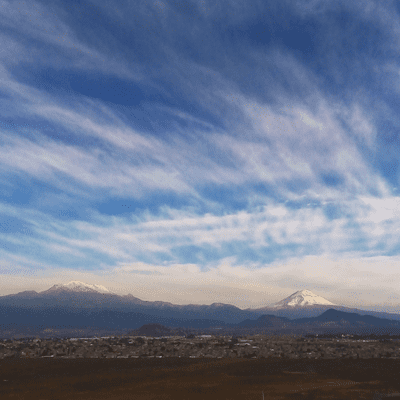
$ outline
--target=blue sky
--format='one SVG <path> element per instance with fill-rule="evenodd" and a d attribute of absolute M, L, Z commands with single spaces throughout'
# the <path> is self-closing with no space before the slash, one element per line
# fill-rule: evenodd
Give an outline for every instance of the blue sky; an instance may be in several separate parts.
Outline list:
<path fill-rule="evenodd" d="M 400 260 L 399 130 L 400 124 L 400 8 L 395 1 L 139 1 L 132 2 L 107 1 L 0 2 L 0 186 L 0 268 L 3 294 L 25 289 L 44 289 L 51 284 L 79 278 L 151 300 L 164 299 L 179 303 L 224 301 L 243 306 L 264 305 L 306 287 L 338 303 L 399 306 Z"/>

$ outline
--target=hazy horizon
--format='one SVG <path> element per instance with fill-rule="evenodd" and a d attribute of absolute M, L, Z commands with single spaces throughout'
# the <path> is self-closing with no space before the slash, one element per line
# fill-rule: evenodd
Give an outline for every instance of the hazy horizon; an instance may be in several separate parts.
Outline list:
<path fill-rule="evenodd" d="M 107 287 L 119 294 L 130 293 L 144 300 L 159 300 L 182 304 L 230 303 L 242 308 L 268 306 L 299 290 L 308 289 L 337 304 L 361 308 L 380 307 L 400 311 L 400 186 L 399 182 L 400 72 L 400 5 L 394 1 L 218 1 L 177 1 L 157 0 L 129 2 L 83 1 L 34 1 L 27 3 L 3 0 L 0 9 L 2 51 L 0 55 L 0 295 L 26 290 L 45 290 L 54 284 L 77 280 Z"/>
<path fill-rule="evenodd" d="M 194 301 L 186 300 L 177 296 L 171 296 L 172 291 L 164 293 L 164 298 L 159 295 L 145 296 L 139 296 L 136 292 L 134 297 L 138 297 L 142 300 L 149 301 L 159 301 L 170 302 L 174 304 L 181 305 L 195 304 L 208 305 L 215 303 L 223 303 L 233 305 L 241 309 L 254 309 L 264 307 L 273 307 L 279 301 L 283 300 L 292 295 L 303 290 L 310 290 L 308 289 L 302 289 L 283 294 L 279 297 L 276 293 L 285 293 L 276 288 L 273 293 L 258 293 L 254 291 L 250 294 L 245 292 L 235 291 L 239 295 L 234 298 L 235 289 L 229 288 L 225 291 L 222 287 L 219 292 L 210 293 L 212 296 L 200 297 L 196 298 Z M 337 298 L 338 302 L 333 304 L 332 307 L 341 307 L 356 308 L 362 310 L 400 313 L 400 307 L 395 304 L 369 304 L 361 302 L 357 297 L 352 301 L 348 299 L 350 293 L 347 293 L 347 298 Z M 22 292 L 26 290 L 33 290 L 39 293 L 47 290 L 56 285 L 70 283 L 72 282 L 58 282 L 53 285 L 44 287 L 42 282 L 35 290 L 31 287 L 22 289 L 15 291 L 10 290 L 5 294 L 0 294 L 2 296 L 9 294 L 14 294 Z M 106 287 L 110 294 L 122 295 L 132 294 L 132 291 L 122 290 L 119 286 L 115 287 Z M 314 294 L 319 295 L 325 299 L 329 300 L 326 293 L 322 292 L 317 293 L 313 292 Z M 265 301 L 266 295 L 276 297 L 275 301 Z M 218 297 L 221 301 L 212 301 L 213 295 Z M 94 286 L 91 283 L 79 281 L 73 281 L 87 284 Z M 224 297 L 228 293 L 230 294 Z"/>

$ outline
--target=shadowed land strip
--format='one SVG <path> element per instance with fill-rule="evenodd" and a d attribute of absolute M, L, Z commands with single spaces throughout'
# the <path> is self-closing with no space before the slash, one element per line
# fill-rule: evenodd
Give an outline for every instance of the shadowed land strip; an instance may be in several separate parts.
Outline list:
<path fill-rule="evenodd" d="M 267 399 L 311 399 L 334 398 L 338 399 L 381 398 L 384 393 L 400 392 L 400 382 L 398 378 L 400 370 L 400 360 L 287 360 L 205 359 L 169 359 L 78 359 L 24 359 L 0 361 L 0 399 L 120 399 L 195 399 L 233 399 L 260 400 L 263 390 Z"/>

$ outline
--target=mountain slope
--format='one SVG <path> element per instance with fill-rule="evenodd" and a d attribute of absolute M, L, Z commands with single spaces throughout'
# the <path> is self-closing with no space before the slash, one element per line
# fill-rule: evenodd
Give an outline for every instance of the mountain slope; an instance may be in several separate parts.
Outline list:
<path fill-rule="evenodd" d="M 310 318 L 303 318 L 294 321 L 298 324 L 310 323 L 319 324 L 324 324 L 327 322 L 334 322 L 356 324 L 362 324 L 366 326 L 375 326 L 379 327 L 396 326 L 400 326 L 400 322 L 384 318 L 380 318 L 368 315 L 361 315 L 357 313 L 353 313 L 345 312 L 333 309 L 329 309 L 318 317 Z"/>
<path fill-rule="evenodd" d="M 370 333 L 383 334 L 400 334 L 400 322 L 388 319 L 340 311 L 333 309 L 329 309 L 317 317 L 309 318 L 303 318 L 290 320 L 286 318 L 277 317 L 272 315 L 263 315 L 256 320 L 245 320 L 231 328 L 241 331 L 246 330 L 248 334 L 263 333 L 293 333 L 297 334 L 324 333 L 366 334 Z"/>

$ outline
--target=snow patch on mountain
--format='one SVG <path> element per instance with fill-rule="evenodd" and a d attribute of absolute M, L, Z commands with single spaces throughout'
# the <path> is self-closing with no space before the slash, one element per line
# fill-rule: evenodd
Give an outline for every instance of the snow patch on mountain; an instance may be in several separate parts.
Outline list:
<path fill-rule="evenodd" d="M 55 285 L 55 288 L 66 288 L 73 291 L 78 292 L 89 292 L 106 293 L 110 294 L 113 292 L 111 292 L 105 287 L 101 285 L 92 284 L 88 284 L 83 282 L 77 281 L 72 281 L 66 284 L 61 284 Z"/>
<path fill-rule="evenodd" d="M 294 293 L 290 296 L 284 299 L 277 303 L 273 306 L 274 308 L 289 307 L 301 307 L 319 305 L 337 305 L 320 296 L 315 294 L 309 290 L 303 290 Z"/>

